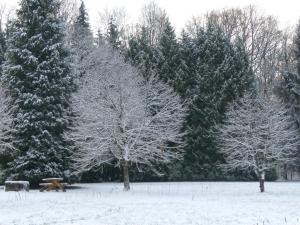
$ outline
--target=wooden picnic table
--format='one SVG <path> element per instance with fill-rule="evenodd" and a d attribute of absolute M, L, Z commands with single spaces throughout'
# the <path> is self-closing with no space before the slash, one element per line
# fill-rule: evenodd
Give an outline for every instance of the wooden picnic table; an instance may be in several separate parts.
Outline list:
<path fill-rule="evenodd" d="M 65 187 L 66 183 L 61 183 L 62 180 L 63 182 L 63 178 L 46 178 L 41 180 L 46 183 L 40 183 L 39 185 L 43 187 L 39 190 L 42 192 L 45 190 L 47 191 L 56 190 L 56 191 L 60 190 L 64 192 L 66 191 Z"/>

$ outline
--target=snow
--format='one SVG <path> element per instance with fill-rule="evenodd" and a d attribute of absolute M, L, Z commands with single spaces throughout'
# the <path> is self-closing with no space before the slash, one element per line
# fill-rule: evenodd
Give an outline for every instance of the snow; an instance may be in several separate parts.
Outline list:
<path fill-rule="evenodd" d="M 5 181 L 5 184 L 25 184 L 29 185 L 29 182 L 27 181 Z"/>
<path fill-rule="evenodd" d="M 198 225 L 294 225 L 300 224 L 300 183 L 284 183 L 278 182 L 266 183 L 266 193 L 260 193 L 257 182 L 184 182 L 180 183 L 132 183 L 130 192 L 124 192 L 122 184 L 118 183 L 81 184 L 64 192 L 40 192 L 36 190 L 28 192 L 5 192 L 0 189 L 0 225 L 46 225 L 50 224 L 63 225 L 98 225 L 102 224 L 109 225 L 157 225 L 164 224 L 177 225 L 181 224 Z"/>

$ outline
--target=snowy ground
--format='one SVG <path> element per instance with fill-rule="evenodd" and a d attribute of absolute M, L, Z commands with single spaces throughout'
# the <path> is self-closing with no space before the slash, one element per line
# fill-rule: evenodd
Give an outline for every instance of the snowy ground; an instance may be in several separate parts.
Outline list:
<path fill-rule="evenodd" d="M 123 192 L 122 185 L 117 183 L 85 184 L 78 185 L 82 188 L 68 190 L 65 194 L 61 192 L 41 193 L 37 191 L 23 192 L 5 192 L 0 188 L 0 225 L 67 225 L 72 224 L 83 225 L 169 225 L 185 224 L 190 225 L 194 224 L 205 225 L 300 225 L 300 183 L 266 183 L 267 192 L 262 194 L 258 192 L 258 183 L 243 183 L 239 182 L 233 183 L 216 182 L 212 183 L 202 182 L 195 183 L 137 183 L 131 184 L 131 191 L 127 193 Z"/>

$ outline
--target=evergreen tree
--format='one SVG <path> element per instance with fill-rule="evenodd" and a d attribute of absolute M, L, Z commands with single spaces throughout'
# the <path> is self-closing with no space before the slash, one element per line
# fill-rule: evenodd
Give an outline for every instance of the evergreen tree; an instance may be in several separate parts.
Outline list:
<path fill-rule="evenodd" d="M 299 23 L 298 23 L 296 31 L 295 44 L 296 47 L 295 52 L 297 63 L 297 69 L 299 77 L 300 75 L 300 21 L 299 19 Z"/>
<path fill-rule="evenodd" d="M 69 107 L 69 95 L 73 88 L 73 79 L 69 63 L 68 52 L 64 46 L 63 28 L 58 18 L 58 12 L 60 4 L 58 0 L 22 0 L 20 3 L 20 8 L 17 12 L 17 18 L 13 24 L 13 28 L 8 41 L 8 49 L 6 55 L 6 61 L 3 68 L 3 80 L 8 89 L 13 101 L 10 103 L 14 105 L 12 125 L 15 131 L 13 134 L 13 145 L 18 150 L 13 161 L 9 163 L 7 174 L 14 179 L 26 179 L 32 182 L 33 185 L 38 183 L 40 179 L 49 176 L 54 176 L 65 177 L 64 172 L 67 168 L 65 157 L 68 153 L 66 142 L 62 136 L 69 122 L 65 117 Z"/>
<path fill-rule="evenodd" d="M 252 81 L 252 78 L 245 52 L 240 48 L 235 48 L 225 37 L 221 30 L 213 26 L 208 26 L 207 28 L 200 31 L 195 39 L 190 38 L 185 35 L 182 39 L 183 50 L 182 57 L 187 56 L 181 74 L 185 76 L 190 76 L 187 80 L 181 79 L 183 83 L 180 85 L 185 92 L 184 95 L 190 100 L 191 104 L 186 126 L 188 134 L 187 137 L 188 143 L 186 149 L 183 178 L 189 180 L 216 179 L 219 175 L 217 170 L 215 164 L 223 160 L 222 155 L 219 154 L 216 146 L 215 137 L 213 130 L 216 124 L 222 123 L 227 105 L 232 101 L 243 94 L 243 93 L 249 86 Z"/>
<path fill-rule="evenodd" d="M 296 62 L 296 71 L 291 70 L 287 67 L 283 68 L 281 72 L 281 79 L 278 79 L 277 85 L 275 86 L 274 91 L 277 96 L 286 103 L 290 110 L 292 116 L 295 121 L 298 128 L 300 128 L 300 20 L 299 22 L 296 31 L 294 42 L 293 44 L 294 48 L 294 54 Z M 299 170 L 300 160 L 300 152 L 298 152 L 297 159 L 296 163 L 287 163 L 283 165 L 283 176 L 287 179 L 288 170 L 295 170 L 295 169 Z"/>
<path fill-rule="evenodd" d="M 106 34 L 106 38 L 108 42 L 112 47 L 116 49 L 120 49 L 122 47 L 122 43 L 120 39 L 120 32 L 117 25 L 116 26 L 114 18 L 112 15 L 109 19 L 107 32 Z"/>
<path fill-rule="evenodd" d="M 195 54 L 197 47 L 195 44 L 195 40 L 190 37 L 188 33 L 183 30 L 180 41 L 179 45 L 180 59 L 180 64 L 177 71 L 177 76 L 175 82 L 175 88 L 183 97 L 187 98 L 191 95 L 189 91 L 195 89 L 197 85 L 196 78 L 196 73 L 193 72 L 197 70 L 196 64 L 193 63 L 196 61 Z"/>
<path fill-rule="evenodd" d="M 83 63 L 82 63 L 85 57 L 89 54 L 92 49 L 93 45 L 93 36 L 91 31 L 87 12 L 83 1 L 81 1 L 81 4 L 79 9 L 79 13 L 74 24 L 73 32 L 71 41 L 73 50 L 76 57 L 75 62 L 76 60 L 76 65 L 79 67 L 83 67 Z M 83 73 L 83 68 L 79 68 L 80 73 Z"/>
<path fill-rule="evenodd" d="M 295 45 L 296 49 L 295 50 L 295 54 L 297 62 L 297 72 L 299 73 L 292 75 L 294 74 L 289 74 L 289 79 L 290 77 L 291 82 L 289 82 L 289 86 L 292 93 L 292 99 L 294 117 L 297 119 L 298 127 L 300 127 L 300 19 L 296 30 Z"/>
<path fill-rule="evenodd" d="M 156 69 L 157 73 L 161 79 L 162 80 L 167 83 L 168 83 L 173 86 L 175 85 L 175 81 L 177 78 L 176 74 L 179 69 L 180 65 L 181 62 L 180 57 L 179 45 L 176 38 L 175 32 L 168 19 L 165 22 L 164 29 L 158 44 L 157 50 L 158 52 L 158 56 Z"/>
<path fill-rule="evenodd" d="M 87 14 L 86 8 L 84 2 L 85 1 L 81 1 L 81 4 L 79 8 L 79 14 L 76 20 L 75 25 L 76 23 L 79 27 L 84 28 L 88 30 L 90 29 L 90 26 L 88 20 L 88 12 Z"/>
<path fill-rule="evenodd" d="M 157 63 L 157 51 L 154 47 L 150 45 L 150 41 L 148 39 L 148 35 L 145 27 L 142 27 L 140 32 L 138 32 L 136 36 L 132 36 L 129 40 L 128 46 L 129 46 L 125 54 L 125 56 L 126 60 L 131 62 L 132 64 L 133 65 L 140 69 L 141 72 L 144 77 L 147 78 L 153 74 L 156 69 Z"/>
<path fill-rule="evenodd" d="M 177 41 L 174 31 L 168 20 L 166 20 L 165 26 L 157 45 L 151 45 L 148 39 L 146 29 L 142 28 L 138 35 L 129 40 L 129 46 L 126 57 L 131 61 L 133 65 L 139 67 L 143 75 L 147 77 L 154 73 L 158 75 L 163 81 L 172 85 L 176 91 L 190 103 L 190 110 L 187 118 L 186 125 L 188 143 L 186 149 L 186 153 L 184 162 L 171 165 L 161 169 L 165 172 L 165 176 L 161 179 L 174 180 L 183 179 L 188 180 L 213 179 L 217 177 L 220 171 L 216 170 L 216 163 L 223 160 L 222 155 L 218 153 L 215 141 L 215 136 L 213 130 L 215 125 L 222 122 L 227 104 L 240 96 L 249 87 L 253 77 L 249 65 L 247 56 L 241 44 L 237 43 L 233 44 L 227 39 L 220 29 L 208 24 L 206 29 L 200 29 L 197 37 L 191 37 L 187 32 L 183 31 L 180 42 Z M 142 179 L 150 179 L 151 175 L 146 173 Z"/>
<path fill-rule="evenodd" d="M 279 84 L 276 90 L 278 95 L 290 106 L 291 112 L 294 118 L 296 119 L 298 127 L 300 127 L 300 20 L 299 23 L 296 29 L 296 33 L 294 42 L 295 50 L 295 57 L 297 65 L 297 71 L 295 72 L 284 70 L 281 74 L 283 78 L 282 82 Z"/>
<path fill-rule="evenodd" d="M 5 49 L 6 47 L 5 34 L 1 27 L 1 24 L 0 27 L 0 74 L 1 76 L 2 66 L 2 65 L 4 61 Z"/>

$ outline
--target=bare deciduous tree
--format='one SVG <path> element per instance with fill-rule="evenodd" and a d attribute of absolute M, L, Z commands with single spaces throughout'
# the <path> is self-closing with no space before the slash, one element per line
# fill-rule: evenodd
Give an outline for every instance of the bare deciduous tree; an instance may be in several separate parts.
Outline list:
<path fill-rule="evenodd" d="M 125 40 L 127 33 L 127 29 L 126 31 L 128 25 L 127 22 L 128 16 L 126 12 L 125 8 L 116 8 L 110 9 L 106 8 L 101 12 L 99 12 L 99 25 L 98 29 L 100 30 L 102 34 L 106 34 L 107 33 L 109 29 L 110 23 L 113 23 L 118 31 L 120 36 L 120 39 Z"/>
<path fill-rule="evenodd" d="M 283 31 L 280 46 L 280 51 L 278 55 L 279 61 L 279 69 L 281 73 L 297 73 L 297 64 L 294 50 L 296 49 L 295 43 L 294 40 L 294 27 L 288 27 Z"/>
<path fill-rule="evenodd" d="M 220 166 L 228 170 L 238 169 L 245 170 L 251 170 L 255 172 L 259 178 L 260 182 L 260 190 L 264 193 L 264 183 L 266 171 L 272 169 L 277 165 L 281 165 L 288 162 L 293 161 L 299 145 L 299 132 L 293 120 L 288 114 L 288 109 L 275 99 L 267 99 L 263 97 L 253 97 L 247 93 L 240 101 L 235 103 L 231 106 L 226 114 L 227 118 L 222 126 L 218 130 L 218 137 L 220 144 L 220 150 L 224 155 L 227 163 Z"/>
<path fill-rule="evenodd" d="M 62 21 L 63 22 L 67 25 L 71 26 L 75 20 L 78 15 L 78 1 L 76 0 L 60 0 L 60 7 L 59 14 Z"/>
<path fill-rule="evenodd" d="M 153 77 L 146 82 L 136 69 L 125 63 L 123 58 L 109 47 L 105 46 L 101 46 L 92 53 L 88 62 L 89 70 L 82 79 L 78 92 L 74 94 L 73 101 L 73 108 L 79 115 L 79 119 L 76 127 L 70 132 L 70 136 L 78 145 L 78 149 L 73 156 L 74 164 L 74 168 L 79 172 L 87 170 L 105 163 L 112 163 L 123 168 L 124 190 L 129 190 L 129 168 L 130 164 L 137 165 L 146 165 L 152 167 L 153 164 L 181 158 L 183 145 L 181 128 L 186 114 L 186 108 L 181 102 L 180 97 L 174 93 L 170 87 L 162 83 Z"/>
<path fill-rule="evenodd" d="M 4 31 L 6 27 L 8 22 L 13 21 L 15 16 L 15 7 L 12 7 L 8 8 L 5 4 L 1 4 L 0 2 L 0 31 L 4 32 Z"/>
<path fill-rule="evenodd" d="M 194 18 L 189 23 L 187 28 L 190 33 L 195 35 L 199 29 L 207 24 L 213 24 L 221 28 L 228 39 L 234 42 L 238 42 L 242 44 L 248 56 L 250 65 L 252 70 L 260 82 L 261 86 L 260 88 L 266 92 L 272 89 L 274 81 L 278 75 L 279 69 L 279 62 L 278 57 L 281 47 L 282 33 L 279 28 L 277 19 L 271 16 L 266 16 L 255 7 L 251 5 L 243 9 L 237 8 L 226 9 L 219 11 L 213 11 L 209 13 L 203 18 Z"/>
<path fill-rule="evenodd" d="M 165 27 L 166 21 L 168 18 L 166 12 L 161 8 L 153 1 L 151 1 L 143 7 L 142 11 L 141 20 L 142 24 L 141 24 L 147 31 L 148 38 L 151 45 L 155 45 L 160 39 Z"/>
<path fill-rule="evenodd" d="M 6 9 L 5 5 L 1 4 L 0 5 L 0 32 L 3 31 L 4 21 L 5 7 Z"/>

